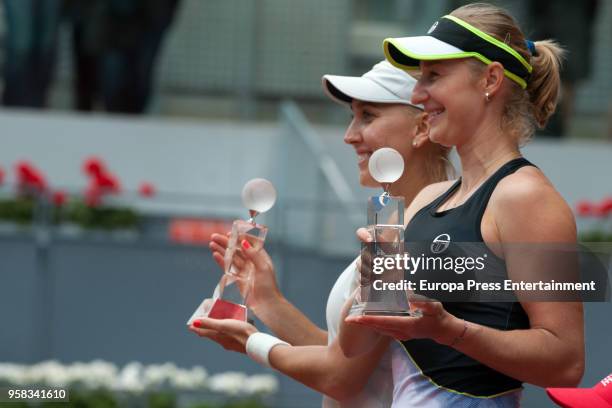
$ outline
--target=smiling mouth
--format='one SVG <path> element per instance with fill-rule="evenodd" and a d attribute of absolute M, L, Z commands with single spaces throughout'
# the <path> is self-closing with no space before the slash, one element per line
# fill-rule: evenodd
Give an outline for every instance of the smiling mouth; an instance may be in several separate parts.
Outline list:
<path fill-rule="evenodd" d="M 438 109 L 436 110 L 435 110 L 428 112 L 429 120 L 432 121 L 438 117 L 440 115 L 445 112 L 445 109 Z"/>
<path fill-rule="evenodd" d="M 371 153 L 360 153 L 357 155 L 358 159 L 358 164 L 360 164 L 364 163 L 368 161 L 370 156 L 371 156 Z"/>

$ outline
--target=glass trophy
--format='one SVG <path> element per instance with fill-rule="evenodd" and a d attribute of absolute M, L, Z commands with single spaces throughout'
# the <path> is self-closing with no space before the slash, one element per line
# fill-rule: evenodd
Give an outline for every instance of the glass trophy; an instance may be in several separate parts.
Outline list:
<path fill-rule="evenodd" d="M 390 195 L 389 191 L 390 185 L 399 179 L 403 175 L 404 165 L 402 156 L 395 150 L 391 148 L 381 148 L 373 153 L 369 160 L 368 168 L 373 178 L 380 183 L 383 188 L 382 194 L 368 198 L 367 223 L 367 229 L 373 241 L 363 245 L 360 270 L 360 289 L 351 309 L 350 314 L 377 315 L 410 315 L 410 310 L 407 291 L 401 288 L 404 281 L 404 270 L 399 262 L 394 262 L 393 267 L 385 267 L 377 271 L 373 267 L 375 258 L 385 258 L 402 259 L 404 252 L 404 198 Z"/>
<path fill-rule="evenodd" d="M 259 250 L 263 247 L 268 229 L 266 226 L 256 223 L 255 218 L 258 214 L 268 211 L 274 204 L 276 199 L 276 192 L 274 186 L 268 180 L 257 178 L 246 183 L 242 191 L 242 202 L 249 211 L 249 220 L 234 220 L 224 258 L 224 272 L 211 298 L 205 299 L 188 321 L 188 326 L 194 320 L 200 317 L 206 317 L 218 319 L 234 319 L 247 321 L 247 301 L 251 284 L 254 265 L 243 257 L 242 242 L 247 241 L 255 250 Z"/>

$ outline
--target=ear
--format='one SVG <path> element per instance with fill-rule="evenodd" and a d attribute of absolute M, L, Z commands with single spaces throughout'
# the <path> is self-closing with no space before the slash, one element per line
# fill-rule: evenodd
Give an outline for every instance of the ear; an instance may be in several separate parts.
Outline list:
<path fill-rule="evenodd" d="M 429 140 L 429 135 L 430 125 L 427 119 L 427 113 L 422 112 L 416 116 L 415 120 L 416 124 L 414 132 L 414 136 L 412 142 L 413 147 L 416 148 L 420 147 Z"/>
<path fill-rule="evenodd" d="M 503 65 L 498 62 L 492 62 L 491 64 L 487 65 L 485 70 L 484 77 L 484 92 L 489 94 L 492 97 L 498 92 L 501 87 L 503 83 L 504 77 L 504 70 Z"/>

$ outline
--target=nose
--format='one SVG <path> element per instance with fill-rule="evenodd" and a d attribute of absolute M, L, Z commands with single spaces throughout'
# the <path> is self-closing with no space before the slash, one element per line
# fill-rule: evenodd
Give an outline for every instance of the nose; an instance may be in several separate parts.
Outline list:
<path fill-rule="evenodd" d="M 413 91 L 412 90 L 411 103 L 414 104 L 424 104 L 427 99 L 428 95 L 426 88 L 422 80 L 423 79 L 419 79 L 415 85 Z"/>
<path fill-rule="evenodd" d="M 343 139 L 345 143 L 350 145 L 355 144 L 360 142 L 362 138 L 360 133 L 359 126 L 357 126 L 355 118 L 354 117 L 346 130 L 346 131 Z"/>

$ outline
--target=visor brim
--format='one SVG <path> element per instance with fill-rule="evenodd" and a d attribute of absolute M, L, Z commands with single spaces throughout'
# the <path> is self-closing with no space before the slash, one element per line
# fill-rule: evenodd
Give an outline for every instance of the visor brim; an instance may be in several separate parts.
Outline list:
<path fill-rule="evenodd" d="M 473 53 L 467 52 L 433 37 L 429 36 L 415 36 L 417 37 L 388 38 L 383 41 L 384 52 L 388 61 L 392 63 L 396 67 L 407 70 L 414 70 L 419 69 L 420 61 L 427 60 L 438 60 L 473 57 Z"/>
<path fill-rule="evenodd" d="M 329 75 L 322 76 L 322 84 L 324 92 L 329 98 L 338 103 L 345 105 L 350 105 L 353 99 L 365 102 L 380 103 L 394 103 L 412 106 L 421 109 L 408 101 L 400 98 L 375 82 L 367 78 L 360 77 Z"/>
<path fill-rule="evenodd" d="M 590 388 L 547 388 L 546 391 L 550 398 L 557 404 L 562 407 L 568 407 L 587 406 L 591 408 L 608 408 L 611 406 L 601 398 Z"/>

